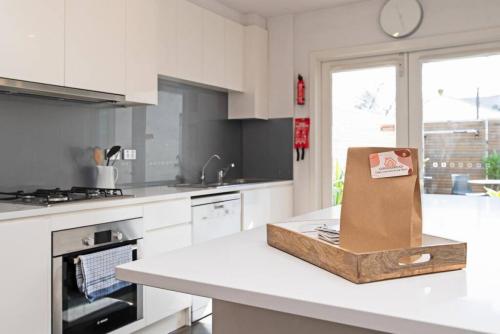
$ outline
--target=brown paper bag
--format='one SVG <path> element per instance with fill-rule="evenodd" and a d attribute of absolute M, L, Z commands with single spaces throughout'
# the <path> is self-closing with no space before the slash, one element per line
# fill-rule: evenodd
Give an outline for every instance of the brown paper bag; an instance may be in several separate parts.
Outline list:
<path fill-rule="evenodd" d="M 371 175 L 369 154 L 398 150 L 402 148 L 350 148 L 348 152 L 340 226 L 340 247 L 357 252 L 364 252 L 420 246 L 422 241 L 422 224 L 421 201 L 418 168 L 418 149 L 410 149 L 413 166 L 412 175 L 373 179 Z"/>

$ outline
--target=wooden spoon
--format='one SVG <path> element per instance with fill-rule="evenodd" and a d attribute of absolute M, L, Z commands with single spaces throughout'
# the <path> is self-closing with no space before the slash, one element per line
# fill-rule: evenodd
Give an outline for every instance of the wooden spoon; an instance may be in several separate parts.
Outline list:
<path fill-rule="evenodd" d="M 97 166 L 100 166 L 104 164 L 104 150 L 99 147 L 95 147 L 93 153 L 93 157 L 95 162 Z"/>

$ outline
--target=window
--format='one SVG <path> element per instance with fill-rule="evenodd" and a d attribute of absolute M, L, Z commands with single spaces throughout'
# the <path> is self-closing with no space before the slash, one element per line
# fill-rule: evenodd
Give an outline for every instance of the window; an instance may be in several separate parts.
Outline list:
<path fill-rule="evenodd" d="M 353 146 L 382 146 L 417 147 L 420 151 L 422 185 L 424 193 L 469 196 L 499 195 L 500 186 L 500 88 L 497 77 L 500 72 L 500 43 L 493 43 L 466 47 L 452 48 L 323 63 L 322 68 L 323 72 L 322 157 L 322 194 L 324 207 L 342 203 L 343 173 L 345 166 L 347 148 Z"/>
<path fill-rule="evenodd" d="M 479 55 L 463 57 L 424 61 L 421 66 L 422 76 L 422 117 L 423 125 L 424 187 L 425 193 L 465 195 L 480 195 L 491 189 L 498 187 L 500 175 L 500 89 L 496 73 L 500 73 L 500 55 Z"/>

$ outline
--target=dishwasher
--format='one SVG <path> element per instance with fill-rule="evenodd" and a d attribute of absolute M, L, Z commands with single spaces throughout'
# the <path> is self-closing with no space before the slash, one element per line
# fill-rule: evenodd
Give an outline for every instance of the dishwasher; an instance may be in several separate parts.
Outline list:
<path fill-rule="evenodd" d="M 233 234 L 241 231 L 241 195 L 238 193 L 228 193 L 225 194 L 196 197 L 192 198 L 192 222 L 193 244 L 201 243 L 207 241 Z M 210 298 L 193 296 L 191 315 L 192 323 L 212 313 L 212 302 Z"/>

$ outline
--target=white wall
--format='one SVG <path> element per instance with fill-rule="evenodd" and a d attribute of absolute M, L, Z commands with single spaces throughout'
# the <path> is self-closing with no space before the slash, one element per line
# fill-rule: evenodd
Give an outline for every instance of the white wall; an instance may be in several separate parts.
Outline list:
<path fill-rule="evenodd" d="M 259 15 L 251 13 L 243 14 L 237 11 L 222 4 L 216 0 L 188 0 L 191 2 L 201 7 L 211 11 L 219 15 L 244 25 L 256 25 L 265 29 L 266 29 L 266 19 Z"/>
<path fill-rule="evenodd" d="M 309 56 L 312 51 L 325 50 L 351 46 L 357 46 L 387 42 L 393 39 L 384 35 L 379 26 L 378 19 L 379 13 L 386 0 L 367 0 L 352 4 L 311 12 L 293 15 L 293 52 L 287 53 L 283 52 L 278 56 L 284 58 L 281 66 L 279 62 L 274 62 L 275 65 L 270 67 L 270 82 L 278 82 L 286 88 L 272 88 L 279 91 L 289 89 L 286 80 L 273 79 L 273 76 L 280 77 L 284 75 L 294 78 L 298 72 L 304 75 L 307 86 L 309 75 Z M 500 27 L 500 0 L 421 0 L 424 11 L 424 20 L 419 30 L 411 38 L 420 38 L 455 32 L 471 31 L 494 27 Z M 314 205 L 308 202 L 311 197 L 309 193 L 310 185 L 309 178 L 310 160 L 306 154 L 306 160 L 294 163 L 295 193 L 295 214 L 306 212 L 315 209 Z M 279 18 L 269 18 L 268 25 L 273 43 L 281 43 L 279 34 L 283 34 L 286 41 L 286 32 L 280 30 Z M 309 116 L 308 102 L 305 106 L 294 106 L 295 117 Z M 281 105 L 272 98 L 282 99 L 284 94 L 280 94 L 276 97 L 270 96 L 270 105 Z M 284 67 L 291 60 L 294 65 L 292 70 L 296 73 L 289 74 L 290 70 Z M 280 46 L 270 45 L 270 50 L 280 50 Z M 277 56 L 270 53 L 270 60 Z"/>

